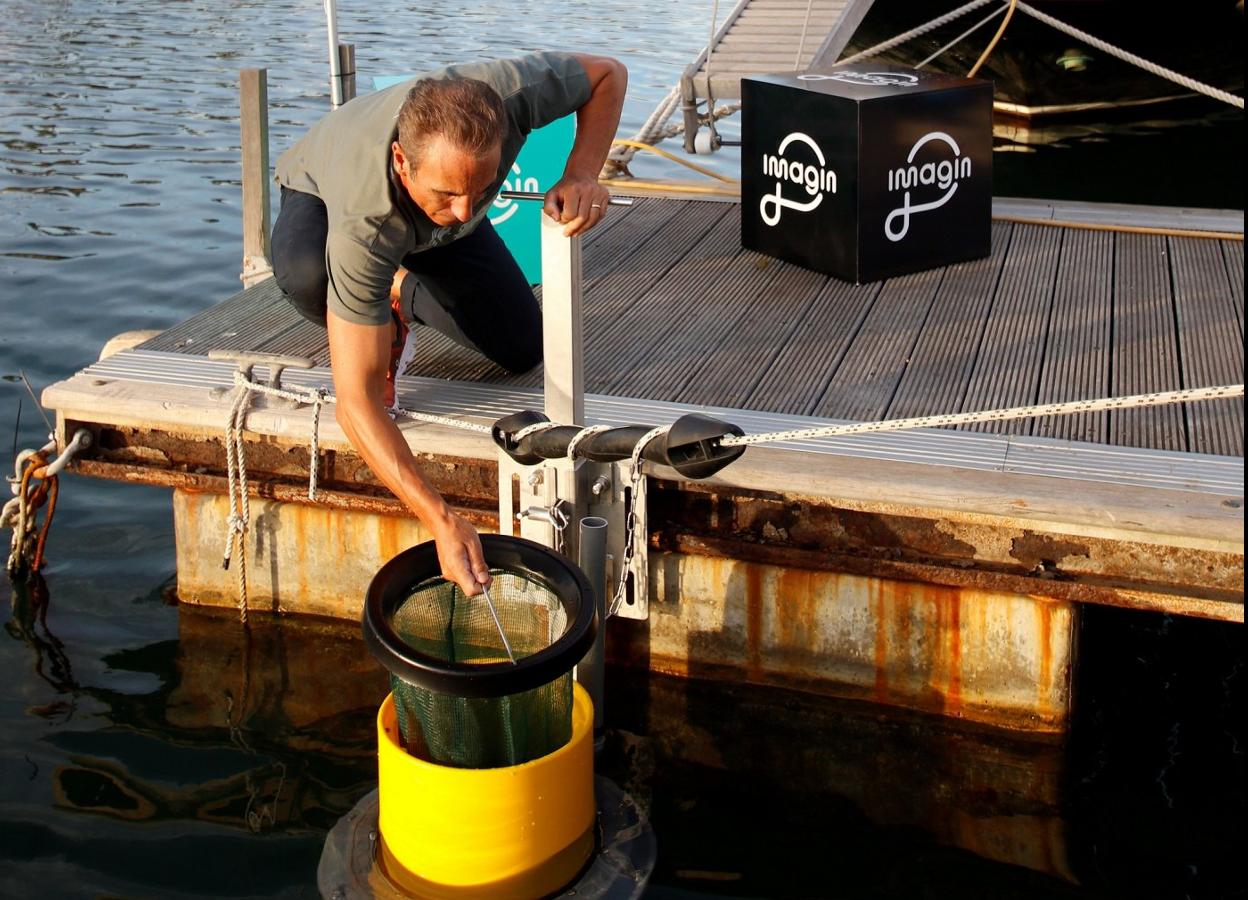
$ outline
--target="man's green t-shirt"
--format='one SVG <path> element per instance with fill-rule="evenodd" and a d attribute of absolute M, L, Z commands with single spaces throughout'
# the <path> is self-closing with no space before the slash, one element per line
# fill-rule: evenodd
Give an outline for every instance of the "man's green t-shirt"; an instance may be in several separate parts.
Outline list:
<path fill-rule="evenodd" d="M 327 309 L 341 319 L 357 324 L 384 325 L 390 321 L 389 295 L 394 274 L 405 255 L 445 244 L 472 233 L 486 214 L 529 133 L 582 107 L 592 92 L 584 67 L 570 54 L 547 52 L 512 59 L 452 66 L 419 77 L 432 78 L 472 77 L 491 85 L 502 97 L 508 120 L 497 177 L 467 223 L 438 227 L 406 196 L 392 170 L 391 145 L 397 138 L 397 114 L 416 78 L 355 99 L 326 116 L 277 160 L 275 178 L 281 186 L 320 197 L 327 207 L 329 232 L 325 256 L 329 280 Z"/>

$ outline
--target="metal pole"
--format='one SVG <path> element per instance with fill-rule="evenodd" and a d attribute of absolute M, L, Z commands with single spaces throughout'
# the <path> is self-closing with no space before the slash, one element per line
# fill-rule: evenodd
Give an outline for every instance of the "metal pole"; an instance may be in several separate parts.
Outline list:
<path fill-rule="evenodd" d="M 342 88 L 341 67 L 339 52 L 337 13 L 336 0 L 324 0 L 324 5 L 327 22 L 328 50 L 330 69 L 331 102 L 333 109 L 341 106 L 344 101 Z"/>
<path fill-rule="evenodd" d="M 570 424 L 584 423 L 584 377 L 583 366 L 582 257 L 580 236 L 568 238 L 563 235 L 563 225 L 543 213 L 541 217 L 541 241 L 543 297 L 544 412 L 552 421 Z"/>
<path fill-rule="evenodd" d="M 604 721 L 605 648 L 606 614 L 605 604 L 607 519 L 595 516 L 586 516 L 580 520 L 579 535 L 579 564 L 590 583 L 598 616 L 599 626 L 595 641 L 577 667 L 577 680 L 585 688 L 593 703 L 595 733 L 602 729 Z"/>

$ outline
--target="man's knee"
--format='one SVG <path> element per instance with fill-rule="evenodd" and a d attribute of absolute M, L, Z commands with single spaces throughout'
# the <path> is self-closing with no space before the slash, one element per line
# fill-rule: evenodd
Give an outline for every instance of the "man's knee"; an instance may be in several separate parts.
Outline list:
<path fill-rule="evenodd" d="M 536 340 L 518 340 L 510 341 L 503 347 L 491 355 L 495 362 L 512 374 L 521 374 L 529 371 L 542 362 L 543 354 L 542 342 L 540 334 Z"/>
<path fill-rule="evenodd" d="M 328 227 L 325 206 L 319 198 L 283 188 L 281 209 L 274 225 L 271 244 L 274 277 L 287 299 L 302 316 L 321 325 L 325 324 L 328 277 L 325 264 L 325 248 Z"/>
<path fill-rule="evenodd" d="M 323 254 L 316 256 L 309 254 L 280 254 L 275 252 L 273 262 L 274 277 L 289 303 L 305 318 L 323 325 L 325 324 L 328 279 Z"/>

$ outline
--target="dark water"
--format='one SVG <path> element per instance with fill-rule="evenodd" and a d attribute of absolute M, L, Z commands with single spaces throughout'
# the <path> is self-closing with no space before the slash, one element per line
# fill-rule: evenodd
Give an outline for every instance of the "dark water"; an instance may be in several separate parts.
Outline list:
<path fill-rule="evenodd" d="M 609 772 L 651 806 L 662 849 L 654 896 L 935 897 L 1216 897 L 1242 895 L 1243 796 L 1242 628 L 1089 609 L 1082 638 L 1076 727 L 1068 746 L 1026 742 L 794 695 L 723 690 L 620 672 L 612 679 Z M 311 897 L 323 833 L 373 784 L 372 711 L 385 688 L 351 626 L 258 622 L 245 634 L 231 618 L 196 615 L 171 605 L 172 531 L 167 493 L 66 478 L 44 585 L 14 588 L 0 654 L 3 737 L 0 741 L 0 897 Z M 241 66 L 269 67 L 272 141 L 280 149 L 325 110 L 320 2 L 157 3 L 152 0 L 9 0 L 0 26 L 0 375 L 23 370 L 37 386 L 68 376 L 120 330 L 168 325 L 237 290 L 240 244 L 235 76 Z M 616 53 L 630 64 L 632 85 L 623 131 L 633 132 L 704 38 L 706 9 L 676 2 L 400 4 L 343 5 L 343 39 L 355 41 L 361 72 L 394 72 L 557 44 Z M 1198 108 L 1189 120 L 1105 125 L 1094 140 L 1009 157 L 1020 167 L 1053 158 L 1018 176 L 1018 192 L 1057 197 L 1092 153 L 1123 173 L 1140 162 L 1135 137 L 1191 151 L 1191 133 L 1232 135 L 1201 146 L 1242 161 L 1242 118 Z M 1242 188 L 1217 201 L 1227 171 L 1218 165 L 1160 178 L 1171 202 L 1242 207 Z M 16 386 L 0 381 L 0 423 L 18 448 L 42 444 L 43 424 Z M 1147 190 L 1111 199 L 1164 202 Z M 667 171 L 642 161 L 638 174 Z"/>

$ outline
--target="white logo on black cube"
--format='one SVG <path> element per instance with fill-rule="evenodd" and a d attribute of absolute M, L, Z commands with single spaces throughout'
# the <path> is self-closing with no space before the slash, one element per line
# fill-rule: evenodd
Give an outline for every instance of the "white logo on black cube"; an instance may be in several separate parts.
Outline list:
<path fill-rule="evenodd" d="M 783 74 L 742 79 L 742 246 L 855 282 L 865 282 L 988 255 L 990 246 L 991 212 L 991 82 L 875 65 L 868 67 L 837 67 L 821 73 Z"/>

